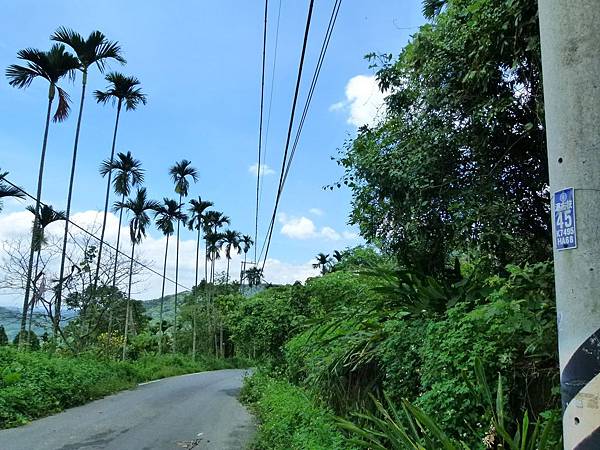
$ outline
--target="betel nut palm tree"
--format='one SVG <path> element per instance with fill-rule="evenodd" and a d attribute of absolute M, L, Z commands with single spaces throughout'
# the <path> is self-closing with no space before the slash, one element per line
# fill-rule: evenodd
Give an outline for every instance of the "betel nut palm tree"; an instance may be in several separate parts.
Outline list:
<path fill-rule="evenodd" d="M 225 256 L 227 260 L 226 283 L 227 285 L 229 280 L 230 266 L 230 261 L 232 257 L 232 250 L 236 250 L 238 254 L 241 252 L 240 244 L 241 234 L 236 231 L 227 229 L 222 235 L 221 243 L 225 248 Z"/>
<path fill-rule="evenodd" d="M 213 205 L 213 203 L 209 201 L 203 201 L 199 195 L 198 200 L 194 199 L 190 200 L 188 228 L 191 230 L 197 230 L 196 256 L 195 275 L 195 286 L 199 285 L 198 284 L 199 258 L 201 232 L 203 227 L 204 215 L 205 210 Z"/>
<path fill-rule="evenodd" d="M 80 66 L 78 59 L 66 50 L 63 44 L 54 44 L 48 52 L 30 48 L 19 51 L 17 57 L 25 63 L 25 65 L 14 64 L 8 67 L 6 74 L 10 85 L 22 89 L 29 87 L 36 78 L 43 78 L 49 83 L 47 111 L 46 115 L 39 167 L 35 203 L 35 210 L 34 221 L 37 220 L 40 207 L 48 134 L 53 102 L 58 92 L 58 102 L 53 118 L 54 122 L 64 121 L 69 115 L 69 95 L 57 84 L 63 77 L 74 78 L 75 72 Z M 35 236 L 32 235 L 32 240 L 29 257 L 21 322 L 21 337 L 25 334 L 27 311 L 29 300 L 34 257 L 35 252 L 34 243 Z M 58 325 L 55 321 L 53 328 L 55 332 Z M 33 223 L 36 229 L 37 224 Z"/>
<path fill-rule="evenodd" d="M 255 243 L 249 235 L 243 235 L 240 240 L 240 244 L 242 248 L 244 255 L 244 259 L 242 268 L 240 272 L 240 285 L 242 285 L 243 280 L 245 276 L 246 270 L 247 258 L 247 254 L 250 249 Z"/>
<path fill-rule="evenodd" d="M 132 76 L 128 76 L 115 72 L 111 72 L 106 75 L 105 79 L 109 84 L 105 91 L 95 90 L 94 95 L 98 103 L 106 104 L 110 102 L 114 105 L 116 104 L 116 115 L 114 127 L 110 157 L 108 160 L 109 167 L 105 198 L 103 221 L 101 231 L 94 282 L 94 286 L 97 286 L 102 255 L 110 195 L 112 176 L 112 171 L 110 168 L 114 160 L 117 135 L 121 110 L 124 104 L 127 111 L 135 111 L 140 104 L 146 104 L 147 98 L 140 88 L 140 81 L 136 78 Z"/>
<path fill-rule="evenodd" d="M 331 261 L 329 254 L 319 253 L 316 257 L 316 263 L 313 263 L 312 267 L 316 269 L 320 268 L 321 269 L 321 273 L 322 275 L 326 274 L 329 268 Z"/>
<path fill-rule="evenodd" d="M 67 45 L 73 50 L 79 62 L 79 69 L 82 74 L 82 84 L 80 101 L 73 148 L 66 208 L 66 216 L 63 239 L 60 269 L 56 298 L 56 310 L 57 320 L 60 320 L 60 312 L 62 297 L 62 289 L 64 274 L 70 214 L 79 140 L 87 83 L 88 72 L 91 66 L 96 65 L 102 74 L 108 61 L 113 60 L 125 65 L 126 60 L 122 57 L 120 47 L 117 42 L 109 41 L 104 34 L 98 31 L 93 31 L 87 39 L 75 31 L 65 27 L 61 27 L 51 36 L 51 40 Z"/>
<path fill-rule="evenodd" d="M 66 214 L 62 211 L 55 211 L 51 205 L 42 205 L 38 213 L 38 218 L 34 222 L 32 233 L 34 237 L 34 247 L 37 254 L 34 269 L 32 275 L 32 281 L 33 293 L 29 307 L 29 331 L 27 335 L 29 338 L 31 329 L 33 312 L 35 306 L 40 297 L 41 293 L 39 288 L 37 288 L 39 279 L 42 274 L 38 273 L 40 259 L 42 248 L 47 242 L 45 234 L 46 228 L 53 223 L 64 219 Z M 35 216 L 36 211 L 34 206 L 29 205 L 25 208 Z"/>
<path fill-rule="evenodd" d="M 188 195 L 191 178 L 195 183 L 198 179 L 198 173 L 196 169 L 191 166 L 191 161 L 184 159 L 170 167 L 169 172 L 172 180 L 175 185 L 175 191 L 179 196 L 179 205 L 182 205 L 182 198 Z M 176 257 L 175 280 L 174 309 L 174 316 L 173 351 L 174 353 L 176 350 L 177 322 L 178 290 L 179 260 L 180 238 L 180 230 L 181 220 L 177 220 L 176 235 Z"/>
<path fill-rule="evenodd" d="M 124 334 L 122 359 L 125 360 L 126 356 L 130 309 L 131 297 L 131 290 L 134 258 L 135 254 L 135 247 L 141 243 L 146 234 L 146 227 L 152 222 L 148 214 L 159 207 L 159 203 L 147 198 L 147 193 L 145 188 L 138 188 L 136 194 L 132 197 L 124 201 L 117 202 L 114 209 L 121 210 L 127 210 L 131 215 L 129 226 L 131 245 L 131 250 L 128 285 Z"/>
<path fill-rule="evenodd" d="M 163 273 L 160 307 L 159 318 L 159 338 L 158 353 L 162 354 L 163 328 L 163 322 L 164 300 L 167 262 L 169 243 L 169 238 L 174 232 L 174 222 L 180 220 L 184 221 L 187 219 L 186 215 L 182 213 L 181 206 L 176 200 L 164 198 L 163 203 L 158 206 L 155 212 L 155 222 L 157 227 L 166 237 L 165 252 L 164 256 Z"/>
<path fill-rule="evenodd" d="M 116 157 L 112 161 L 106 160 L 100 165 L 100 173 L 103 177 L 110 173 L 115 174 L 112 182 L 115 193 L 121 197 L 120 203 L 125 202 L 125 197 L 129 196 L 132 188 L 141 186 L 144 180 L 144 169 L 142 169 L 141 161 L 133 157 L 129 150 L 126 154 L 119 152 Z M 124 209 L 120 209 L 117 233 L 116 249 L 112 281 L 112 287 L 116 286 L 119 251 L 123 210 Z"/>

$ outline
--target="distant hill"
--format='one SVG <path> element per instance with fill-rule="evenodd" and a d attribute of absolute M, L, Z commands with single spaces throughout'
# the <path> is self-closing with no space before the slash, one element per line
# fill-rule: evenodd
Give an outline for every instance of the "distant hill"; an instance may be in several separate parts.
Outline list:
<path fill-rule="evenodd" d="M 143 301 L 143 304 L 146 310 L 146 314 L 154 320 L 158 320 L 160 313 L 160 298 L 155 299 Z M 167 295 L 164 297 L 163 308 L 163 318 L 167 320 L 171 320 L 174 316 L 174 295 Z M 182 302 L 189 293 L 190 292 L 186 292 L 178 293 L 178 303 L 181 304 Z"/>
<path fill-rule="evenodd" d="M 6 333 L 11 341 L 17 334 L 20 328 L 21 317 L 21 313 L 18 308 L 8 307 L 0 307 L 0 325 L 4 326 Z M 40 335 L 47 331 L 51 332 L 51 324 L 44 314 L 38 311 L 34 311 L 33 318 L 33 323 L 32 330 L 38 335 Z"/>

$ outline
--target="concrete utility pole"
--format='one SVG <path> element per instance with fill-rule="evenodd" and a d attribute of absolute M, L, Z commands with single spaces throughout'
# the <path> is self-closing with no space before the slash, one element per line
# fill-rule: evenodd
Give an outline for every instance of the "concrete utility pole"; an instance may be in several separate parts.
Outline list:
<path fill-rule="evenodd" d="M 565 449 L 600 450 L 600 0 L 539 0 L 541 36 L 551 193 L 552 200 L 555 272 L 557 302 L 563 419 Z"/>

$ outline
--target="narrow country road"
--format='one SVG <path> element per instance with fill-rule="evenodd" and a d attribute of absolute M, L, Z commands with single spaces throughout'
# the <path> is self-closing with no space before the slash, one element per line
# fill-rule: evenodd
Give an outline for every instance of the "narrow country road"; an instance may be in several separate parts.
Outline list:
<path fill-rule="evenodd" d="M 254 428 L 252 417 L 238 401 L 237 396 L 246 370 L 219 370 L 169 378 L 141 385 L 136 389 L 116 394 L 79 407 L 73 408 L 59 414 L 38 420 L 18 428 L 0 431 L 0 450 L 67 450 L 90 449 L 125 450 L 157 450 L 206 449 L 225 450 L 242 449 L 252 436 Z"/>

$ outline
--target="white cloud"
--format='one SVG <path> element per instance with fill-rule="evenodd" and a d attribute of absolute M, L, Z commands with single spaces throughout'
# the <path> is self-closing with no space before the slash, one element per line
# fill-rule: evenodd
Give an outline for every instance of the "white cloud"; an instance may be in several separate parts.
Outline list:
<path fill-rule="evenodd" d="M 385 112 L 385 97 L 390 94 L 381 92 L 375 76 L 357 75 L 349 80 L 346 86 L 345 91 L 346 100 L 338 102 L 330 106 L 329 111 L 345 111 L 348 115 L 347 122 L 357 127 L 365 125 L 373 126 L 382 118 Z"/>
<path fill-rule="evenodd" d="M 341 239 L 341 235 L 331 227 L 326 226 L 321 229 L 321 230 L 320 234 L 325 238 L 331 240 L 336 240 L 336 241 Z"/>
<path fill-rule="evenodd" d="M 355 240 L 359 238 L 359 236 L 357 233 L 348 231 L 344 231 L 342 234 L 343 238 L 347 240 Z"/>
<path fill-rule="evenodd" d="M 275 172 L 272 168 L 265 164 L 260 164 L 260 170 L 261 176 L 265 176 L 275 174 Z M 255 176 L 258 176 L 259 166 L 257 162 L 249 167 L 248 171 Z"/>
<path fill-rule="evenodd" d="M 308 239 L 316 237 L 317 233 L 315 225 L 311 219 L 305 217 L 295 218 L 288 218 L 284 216 L 280 216 L 280 220 L 283 224 L 281 231 L 282 234 L 292 239 Z"/>
<path fill-rule="evenodd" d="M 310 213 L 316 216 L 320 216 L 324 215 L 324 211 L 318 208 L 312 208 L 308 210 Z"/>
<path fill-rule="evenodd" d="M 284 213 L 279 213 L 278 220 L 282 225 L 280 233 L 292 239 L 304 240 L 321 238 L 325 240 L 338 241 L 342 239 L 351 240 L 355 240 L 358 236 L 354 233 L 345 231 L 340 234 L 336 230 L 329 226 L 324 226 L 319 229 L 311 219 L 304 216 L 298 217 L 291 217 Z"/>
<path fill-rule="evenodd" d="M 137 299 L 150 299 L 159 297 L 161 292 L 164 255 L 166 238 L 155 229 L 150 229 L 146 238 L 136 249 L 136 260 L 142 260 L 159 274 L 144 270 L 141 276 L 144 281 L 136 286 L 132 296 Z M 328 226 L 318 228 L 311 219 L 304 217 L 292 217 L 282 213 L 277 217 L 282 226 L 281 233 L 293 239 L 320 239 L 335 241 L 355 239 L 356 235 L 348 231 L 339 232 Z M 295 264 L 275 259 L 268 259 L 265 268 L 265 275 L 271 283 L 291 283 L 295 281 L 303 281 L 307 278 L 318 274 L 318 270 L 313 269 L 310 261 L 300 264 Z M 0 214 L 0 241 L 13 240 L 22 237 L 29 239 L 33 215 L 26 211 Z M 196 239 L 186 230 L 180 241 L 179 282 L 186 287 L 193 287 L 195 280 Z M 93 210 L 73 213 L 72 217 L 73 221 L 98 236 L 104 213 Z M 118 230 L 118 216 L 108 212 L 105 238 L 108 244 L 115 246 Z M 3 290 L 0 296 L 0 306 L 19 306 L 22 301 L 22 293 Z M 124 215 L 121 227 L 121 250 L 129 255 L 130 250 L 128 226 L 128 218 Z M 175 274 L 175 249 L 173 236 L 170 240 L 167 264 L 167 277 L 173 279 Z M 54 238 L 57 243 L 61 241 L 64 229 L 64 222 L 56 222 L 47 227 L 47 235 Z M 239 273 L 243 256 L 235 254 L 230 262 L 230 279 L 239 279 Z M 204 251 L 202 243 L 199 261 L 199 281 L 204 277 Z M 224 257 L 217 261 L 216 269 L 217 273 L 227 270 L 227 261 Z M 167 280 L 165 294 L 174 293 L 174 284 Z M 70 226 L 72 235 L 80 235 L 84 233 Z M 58 272 L 56 264 L 49 269 L 53 272 Z"/>
<path fill-rule="evenodd" d="M 272 283 L 281 284 L 293 283 L 297 281 L 305 282 L 307 278 L 319 275 L 319 270 L 312 267 L 312 261 L 301 264 L 290 264 L 276 259 L 268 258 L 265 265 L 264 273 L 265 279 Z"/>

